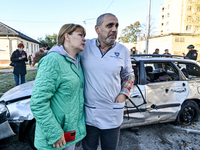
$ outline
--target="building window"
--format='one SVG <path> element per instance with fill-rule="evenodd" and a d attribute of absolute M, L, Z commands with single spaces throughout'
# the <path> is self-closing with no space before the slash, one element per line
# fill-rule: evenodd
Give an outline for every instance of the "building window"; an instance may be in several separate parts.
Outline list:
<path fill-rule="evenodd" d="M 175 37 L 175 42 L 185 42 L 185 38 L 183 37 Z"/>
<path fill-rule="evenodd" d="M 164 26 L 164 23 L 161 23 L 161 26 Z"/>
<path fill-rule="evenodd" d="M 162 15 L 162 21 L 164 19 L 164 15 Z"/>
<path fill-rule="evenodd" d="M 164 6 L 162 9 L 162 12 L 164 12 Z"/>
<path fill-rule="evenodd" d="M 184 37 L 180 37 L 180 42 L 185 42 L 185 38 Z"/>
<path fill-rule="evenodd" d="M 171 16 L 169 15 L 171 14 L 167 13 L 167 17 Z"/>
<path fill-rule="evenodd" d="M 169 24 L 169 22 L 166 22 L 166 26 L 170 25 Z"/>
<path fill-rule="evenodd" d="M 192 22 L 192 17 L 190 16 L 188 16 L 187 20 L 188 22 Z"/>
<path fill-rule="evenodd" d="M 163 34 L 163 30 L 161 30 L 161 36 Z"/>
<path fill-rule="evenodd" d="M 200 12 L 200 6 L 197 6 L 197 12 Z"/>
<path fill-rule="evenodd" d="M 31 44 L 31 51 L 33 54 L 33 44 Z"/>
<path fill-rule="evenodd" d="M 175 42 L 179 42 L 179 37 L 175 37 Z"/>
<path fill-rule="evenodd" d="M 191 31 L 192 27 L 191 25 L 187 25 L 186 27 L 186 31 Z"/>
<path fill-rule="evenodd" d="M 200 27 L 199 26 L 195 26 L 195 30 L 196 32 L 200 30 Z"/>
<path fill-rule="evenodd" d="M 192 6 L 188 6 L 188 9 L 186 10 L 191 11 L 192 10 Z"/>

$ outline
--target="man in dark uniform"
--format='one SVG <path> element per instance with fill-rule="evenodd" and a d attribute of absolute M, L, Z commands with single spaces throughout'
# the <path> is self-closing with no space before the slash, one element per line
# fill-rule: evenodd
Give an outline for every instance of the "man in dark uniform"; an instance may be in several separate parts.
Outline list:
<path fill-rule="evenodd" d="M 197 50 L 194 50 L 194 45 L 189 45 L 187 48 L 189 51 L 186 56 L 188 58 L 196 61 L 197 60 L 197 56 L 198 56 Z M 189 65 L 186 66 L 191 69 L 192 70 L 193 70 L 193 66 Z M 185 56 L 184 52 L 183 55 Z"/>
<path fill-rule="evenodd" d="M 197 56 L 198 56 L 197 50 L 194 50 L 194 45 L 189 45 L 187 48 L 189 51 L 186 56 L 187 57 L 190 59 L 195 60 L 197 60 Z"/>

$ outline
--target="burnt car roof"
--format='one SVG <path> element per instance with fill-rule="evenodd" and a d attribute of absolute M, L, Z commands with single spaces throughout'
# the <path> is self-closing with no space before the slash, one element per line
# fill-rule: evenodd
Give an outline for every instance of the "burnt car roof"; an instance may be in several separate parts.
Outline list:
<path fill-rule="evenodd" d="M 131 55 L 131 61 L 134 61 L 132 62 L 137 61 L 135 62 L 139 61 L 137 62 L 142 61 L 163 61 L 161 62 L 166 61 L 180 62 L 189 63 L 198 63 L 194 60 L 188 59 L 189 58 L 177 55 L 161 55 L 157 54 L 159 55 L 151 54 L 140 54 L 138 55 Z"/>

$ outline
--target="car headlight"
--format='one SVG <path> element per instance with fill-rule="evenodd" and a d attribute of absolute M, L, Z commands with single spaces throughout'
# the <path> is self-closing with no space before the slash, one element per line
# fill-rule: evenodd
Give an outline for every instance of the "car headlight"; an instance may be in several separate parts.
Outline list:
<path fill-rule="evenodd" d="M 6 111 L 7 111 L 7 110 L 6 106 L 2 103 L 0 103 L 0 114 Z"/>
<path fill-rule="evenodd" d="M 7 118 L 11 117 L 10 116 L 10 113 L 4 101 L 1 101 L 0 104 L 0 114 L 4 113 L 5 111 L 6 113 Z"/>

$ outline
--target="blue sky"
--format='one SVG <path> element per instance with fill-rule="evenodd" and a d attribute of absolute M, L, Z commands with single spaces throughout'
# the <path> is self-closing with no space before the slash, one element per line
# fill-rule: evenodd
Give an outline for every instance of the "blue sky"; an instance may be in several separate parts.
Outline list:
<path fill-rule="evenodd" d="M 118 37 L 120 36 L 121 30 L 132 23 L 132 24 L 137 21 L 140 21 L 140 23 L 145 23 L 147 18 L 148 10 L 148 0 L 31 0 L 33 1 L 25 0 L 1 0 L 0 2 L 1 6 L 0 11 L 0 21 L 9 26 L 23 33 L 36 39 L 39 37 L 43 37 L 47 34 L 51 34 L 56 33 L 56 35 L 63 24 L 69 23 L 73 23 L 80 24 L 85 27 L 86 31 L 86 38 L 93 38 L 97 36 L 95 32 L 94 27 L 96 22 L 96 18 L 100 15 L 104 13 L 112 13 L 116 15 L 119 21 L 119 32 Z M 151 17 L 155 18 L 156 24 L 155 24 L 158 28 L 159 20 L 159 13 L 160 7 L 164 2 L 164 0 L 151 0 Z M 83 24 L 85 20 L 86 24 Z"/>

